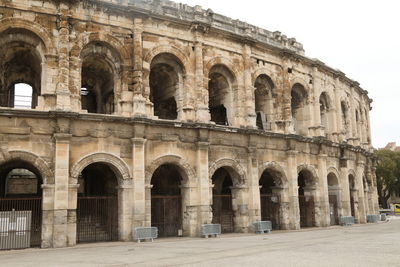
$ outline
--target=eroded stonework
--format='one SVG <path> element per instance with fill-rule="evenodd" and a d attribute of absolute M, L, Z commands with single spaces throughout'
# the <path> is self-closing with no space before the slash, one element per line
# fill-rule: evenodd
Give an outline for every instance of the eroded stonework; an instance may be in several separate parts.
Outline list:
<path fill-rule="evenodd" d="M 253 222 L 275 214 L 272 219 L 279 229 L 297 229 L 304 226 L 326 226 L 336 223 L 339 216 L 353 215 L 358 223 L 365 223 L 367 214 L 379 213 L 370 133 L 369 113 L 371 101 L 358 83 L 319 61 L 305 57 L 302 45 L 292 38 L 216 14 L 212 11 L 166 1 L 59 1 L 17 0 L 0 2 L 0 163 L 1 197 L 7 197 L 6 181 L 10 170 L 17 168 L 27 169 L 36 175 L 42 184 L 37 193 L 42 197 L 41 247 L 58 247 L 73 246 L 81 237 L 79 231 L 83 216 L 78 207 L 79 197 L 102 194 L 117 196 L 117 240 L 132 240 L 133 227 L 149 226 L 159 219 L 151 203 L 159 196 L 174 198 L 180 206 L 175 223 L 184 236 L 199 236 L 200 226 L 229 215 L 232 221 L 226 224 L 226 231 L 244 232 L 251 231 Z M 32 89 L 28 108 L 18 109 L 16 84 L 28 84 Z M 94 165 L 115 176 L 115 183 L 105 188 L 95 184 L 103 183 Z M 224 198 L 230 199 L 229 210 L 216 206 Z M 265 213 L 265 207 L 275 207 Z"/>

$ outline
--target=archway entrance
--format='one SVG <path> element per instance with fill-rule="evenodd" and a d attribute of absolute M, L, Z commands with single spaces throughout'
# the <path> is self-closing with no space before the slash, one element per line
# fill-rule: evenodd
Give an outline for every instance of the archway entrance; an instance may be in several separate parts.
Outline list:
<path fill-rule="evenodd" d="M 151 193 L 151 225 L 158 228 L 159 237 L 163 237 L 182 236 L 182 207 L 181 190 L 180 186 L 182 181 L 182 177 L 179 172 L 179 170 L 175 165 L 169 164 L 164 164 L 157 168 L 152 177 L 151 182 L 152 186 Z"/>
<path fill-rule="evenodd" d="M 42 178 L 38 170 L 30 164 L 22 161 L 13 161 L 0 166 L 0 212 L 9 211 L 31 211 L 31 218 L 30 227 L 26 227 L 30 224 L 25 219 L 21 219 L 20 223 L 16 222 L 18 226 L 17 227 L 22 230 L 17 233 L 21 235 L 30 235 L 30 246 L 40 246 L 41 242 L 42 216 L 42 191 L 41 186 L 42 182 Z M 11 217 L 10 220 L 14 220 Z"/>
<path fill-rule="evenodd" d="M 114 241 L 118 240 L 118 197 L 117 186 L 118 184 L 116 176 L 109 166 L 103 163 L 94 163 L 89 165 L 83 170 L 79 176 L 78 182 L 80 186 L 78 190 L 77 209 L 77 243 L 92 242 Z"/>
<path fill-rule="evenodd" d="M 273 171 L 267 169 L 263 173 L 259 181 L 260 188 L 261 220 L 264 221 L 271 221 L 273 229 L 280 229 L 280 197 L 278 193 L 277 195 L 277 190 L 281 190 L 277 186 L 275 179 L 278 179 Z"/>
<path fill-rule="evenodd" d="M 315 226 L 315 213 L 314 194 L 313 194 L 315 190 L 314 185 L 313 176 L 310 171 L 306 170 L 301 170 L 298 175 L 298 196 L 299 200 L 300 222 L 300 227 L 311 227 Z"/>
<path fill-rule="evenodd" d="M 231 176 L 225 168 L 220 168 L 212 175 L 213 191 L 213 203 L 212 207 L 213 215 L 212 223 L 221 224 L 222 233 L 230 233 L 234 232 L 234 213 L 232 205 L 232 193 L 231 189 L 233 185 L 232 178 Z"/>
<path fill-rule="evenodd" d="M 339 194 L 338 178 L 333 172 L 329 173 L 327 177 L 328 183 L 328 189 L 329 203 L 330 221 L 330 225 L 335 225 L 339 224 L 338 204 Z"/>

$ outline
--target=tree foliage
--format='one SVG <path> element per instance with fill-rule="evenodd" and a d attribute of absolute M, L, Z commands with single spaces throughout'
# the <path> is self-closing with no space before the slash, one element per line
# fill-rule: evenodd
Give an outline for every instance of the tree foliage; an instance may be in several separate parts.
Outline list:
<path fill-rule="evenodd" d="M 394 151 L 382 149 L 375 151 L 375 155 L 377 158 L 376 176 L 377 180 L 377 186 L 378 194 L 380 199 L 380 203 L 386 208 L 388 198 L 392 195 L 400 195 L 400 151 Z"/>

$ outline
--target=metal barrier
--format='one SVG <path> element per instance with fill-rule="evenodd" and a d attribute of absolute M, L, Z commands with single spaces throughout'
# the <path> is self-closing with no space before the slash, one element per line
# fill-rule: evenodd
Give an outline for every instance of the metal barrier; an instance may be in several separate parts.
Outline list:
<path fill-rule="evenodd" d="M 216 237 L 221 234 L 221 224 L 203 224 L 201 227 L 201 235 L 206 238 L 208 238 L 208 236 L 212 236 L 212 235 Z"/>
<path fill-rule="evenodd" d="M 133 238 L 133 239 L 137 241 L 139 244 L 141 241 L 142 240 L 150 240 L 153 242 L 156 237 L 157 239 L 158 235 L 158 231 L 157 227 L 137 227 L 134 229 Z"/>
<path fill-rule="evenodd" d="M 376 223 L 380 220 L 380 216 L 375 214 L 370 214 L 368 215 L 367 216 L 367 223 Z"/>
<path fill-rule="evenodd" d="M 0 212 L 0 249 L 17 249 L 26 248 L 30 247 L 31 225 L 31 211 L 8 211 L 4 212 Z"/>
<path fill-rule="evenodd" d="M 340 219 L 340 225 L 345 226 L 349 226 L 353 225 L 355 221 L 353 216 L 341 216 Z"/>
<path fill-rule="evenodd" d="M 272 229 L 272 225 L 271 221 L 257 221 L 253 223 L 253 224 L 255 228 L 255 232 L 258 233 L 266 233 L 264 232 L 270 233 Z"/>

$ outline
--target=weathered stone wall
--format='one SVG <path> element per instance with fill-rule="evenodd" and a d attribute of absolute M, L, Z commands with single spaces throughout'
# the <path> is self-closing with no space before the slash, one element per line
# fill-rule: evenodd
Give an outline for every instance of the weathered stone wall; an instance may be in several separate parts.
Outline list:
<path fill-rule="evenodd" d="M 78 178 L 82 170 L 91 163 L 100 162 L 110 165 L 118 180 L 119 240 L 131 240 L 133 226 L 151 226 L 151 176 L 161 164 L 172 164 L 178 167 L 183 179 L 181 186 L 183 205 L 183 235 L 198 236 L 201 223 L 211 223 L 212 186 L 211 177 L 218 168 L 228 168 L 233 180 L 232 193 L 236 232 L 245 232 L 251 229 L 252 222 L 261 219 L 259 180 L 264 170 L 275 170 L 280 176 L 274 192 L 281 200 L 281 229 L 299 229 L 300 223 L 297 177 L 303 169 L 312 174 L 314 183 L 307 191 L 315 200 L 316 226 L 329 226 L 329 195 L 334 193 L 339 198 L 338 215 L 350 215 L 350 193 L 355 199 L 357 221 L 363 223 L 366 214 L 377 213 L 377 196 L 371 149 L 369 120 L 370 100 L 365 91 L 339 71 L 331 69 L 318 60 L 306 58 L 301 44 L 277 32 L 273 33 L 202 9 L 163 1 L 38 1 L 18 0 L 2 2 L 0 6 L 0 58 L 18 57 L 14 50 L 7 50 L 27 42 L 41 62 L 40 86 L 35 87 L 39 99 L 33 110 L 17 110 L 3 104 L 0 110 L 0 164 L 16 161 L 26 162 L 42 176 L 43 208 L 42 247 L 59 247 L 75 245 Z M 83 67 L 105 81 L 101 86 L 112 88 L 112 114 L 90 114 L 82 108 Z M 175 89 L 174 98 L 178 115 L 176 120 L 161 120 L 154 114 L 154 66 L 160 64 L 160 77 L 172 81 L 168 91 Z M 217 87 L 227 93 L 224 101 L 229 125 L 217 125 L 211 119 L 209 103 L 210 77 L 217 77 Z M 267 129 L 257 129 L 255 108 L 257 79 L 262 74 L 271 81 L 271 87 L 265 93 L 264 111 L 268 125 Z M 300 123 L 292 115 L 292 89 L 296 86 L 304 89 Z M 7 80 L 3 63 L 0 67 L 0 96 L 9 94 L 3 84 L 28 81 Z M 322 121 L 320 98 L 325 91 L 327 107 Z M 337 185 L 328 187 L 328 174 L 333 174 L 338 180 Z M 349 174 L 355 177 L 355 187 L 350 191 Z M 102 74 L 106 68 L 113 78 Z"/>

